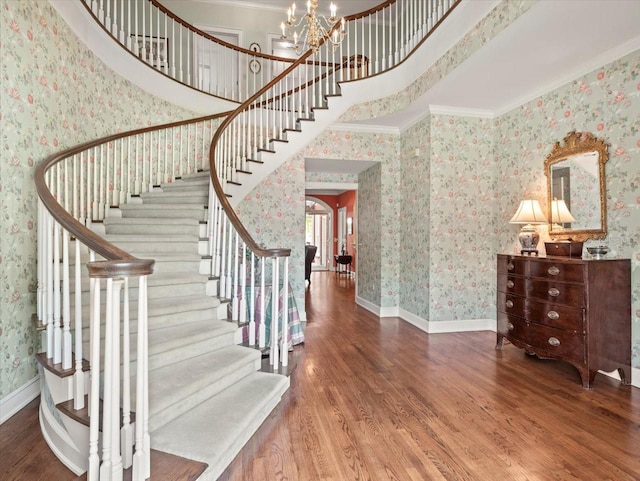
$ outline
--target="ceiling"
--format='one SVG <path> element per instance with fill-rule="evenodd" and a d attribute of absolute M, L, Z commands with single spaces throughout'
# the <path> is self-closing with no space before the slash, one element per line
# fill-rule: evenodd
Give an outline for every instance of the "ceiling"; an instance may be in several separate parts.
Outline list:
<path fill-rule="evenodd" d="M 396 132 L 406 129 L 429 112 L 444 112 L 485 117 L 496 117 L 595 69 L 640 48 L 640 0 L 540 0 L 515 21 L 480 48 L 404 110 L 385 116 L 357 123 Z M 360 161 L 338 161 L 327 159 L 307 159 L 306 164 L 307 172 L 358 173 L 370 166 Z M 283 11 L 291 4 L 291 0 L 246 1 L 242 0 L 205 0 L 212 3 L 226 3 L 241 4 L 250 7 Z M 382 0 L 335 0 L 341 16 L 364 11 L 380 4 Z M 320 0 L 320 10 L 329 5 L 329 0 Z M 304 8 L 305 1 L 297 0 L 298 9 Z"/>

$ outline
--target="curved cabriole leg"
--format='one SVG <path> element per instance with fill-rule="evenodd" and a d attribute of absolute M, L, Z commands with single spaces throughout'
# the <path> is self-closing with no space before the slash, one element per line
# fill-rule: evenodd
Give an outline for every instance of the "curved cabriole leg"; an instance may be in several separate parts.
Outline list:
<path fill-rule="evenodd" d="M 584 369 L 586 370 L 579 370 L 582 382 L 582 388 L 591 390 L 593 386 L 594 380 L 598 370 L 590 370 Z"/>
<path fill-rule="evenodd" d="M 495 348 L 497 350 L 501 350 L 504 344 L 504 336 L 498 333 L 497 336 L 497 342 Z"/>
<path fill-rule="evenodd" d="M 626 367 L 621 367 L 617 369 L 621 379 L 622 384 L 627 385 L 631 384 L 631 375 L 630 368 Z"/>

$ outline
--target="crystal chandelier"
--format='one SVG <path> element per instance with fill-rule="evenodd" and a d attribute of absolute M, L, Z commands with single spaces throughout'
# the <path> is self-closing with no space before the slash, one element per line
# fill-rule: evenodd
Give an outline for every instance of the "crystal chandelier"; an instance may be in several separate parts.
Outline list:
<path fill-rule="evenodd" d="M 336 16 L 337 6 L 332 2 L 330 5 L 330 18 L 317 14 L 318 0 L 309 0 L 307 3 L 307 12 L 303 17 L 298 20 L 295 15 L 296 11 L 296 7 L 294 2 L 287 10 L 287 21 L 281 23 L 281 28 L 282 32 L 281 39 L 285 40 L 293 37 L 293 43 L 292 47 L 298 55 L 307 50 L 310 49 L 316 54 L 323 39 L 328 39 L 335 50 L 344 38 L 346 33 L 344 17 L 340 19 Z M 341 24 L 339 28 L 334 28 L 339 21 Z M 301 27 L 300 33 L 296 30 Z M 331 35 L 328 34 L 334 29 Z"/>

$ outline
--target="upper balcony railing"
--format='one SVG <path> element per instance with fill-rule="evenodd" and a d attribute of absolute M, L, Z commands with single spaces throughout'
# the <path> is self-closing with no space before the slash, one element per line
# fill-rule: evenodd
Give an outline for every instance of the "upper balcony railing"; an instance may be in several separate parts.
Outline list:
<path fill-rule="evenodd" d="M 180 19 L 156 0 L 77 0 L 83 2 L 96 19 L 113 38 L 131 53 L 159 72 L 187 86 L 227 100 L 243 103 L 293 64 L 297 59 L 279 57 L 238 47 L 215 37 Z M 321 53 L 316 60 L 320 62 L 330 60 L 343 69 L 337 81 L 348 81 L 380 73 L 401 63 L 423 40 L 454 5 L 455 0 L 388 0 L 365 12 L 346 17 L 346 35 L 338 50 L 331 55 Z M 251 65 L 260 65 L 259 69 L 251 70 Z"/>

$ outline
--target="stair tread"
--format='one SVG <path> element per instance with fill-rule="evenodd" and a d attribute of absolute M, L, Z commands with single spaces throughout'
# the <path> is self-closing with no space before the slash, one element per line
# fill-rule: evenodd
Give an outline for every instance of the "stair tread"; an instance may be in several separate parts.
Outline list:
<path fill-rule="evenodd" d="M 134 242 L 141 242 L 146 244 L 152 242 L 156 243 L 165 242 L 184 242 L 199 241 L 199 235 L 179 234 L 107 234 L 102 237 L 112 243 L 119 242 L 125 242 L 129 243 Z"/>
<path fill-rule="evenodd" d="M 149 218 L 141 217 L 137 218 L 125 217 L 106 217 L 103 222 L 106 226 L 111 225 L 154 225 L 158 224 L 167 225 L 181 225 L 198 226 L 200 222 L 199 220 L 188 218 Z"/>
<path fill-rule="evenodd" d="M 149 192 L 141 194 L 141 198 L 145 199 L 145 198 L 168 197 L 175 197 L 179 198 L 184 197 L 208 197 L 208 191 L 203 191 L 203 193 L 187 191 L 172 191 L 157 191 Z"/>
<path fill-rule="evenodd" d="M 127 204 L 120 205 L 120 209 L 125 210 L 156 210 L 160 209 L 164 210 L 172 208 L 173 209 L 184 209 L 199 210 L 203 210 L 206 208 L 202 205 L 198 204 L 178 203 L 156 204 L 132 203 Z"/>
<path fill-rule="evenodd" d="M 176 362 L 149 372 L 149 384 L 150 416 L 178 402 L 188 394 L 199 391 L 227 374 L 236 370 L 239 364 L 254 363 L 260 356 L 259 352 L 240 346 L 232 345 L 194 357 Z M 165 381 L 171 379 L 170 384 Z"/>
<path fill-rule="evenodd" d="M 212 480 L 222 471 L 279 401 L 289 384 L 289 378 L 276 374 L 255 372 L 197 406 L 193 409 L 158 429 L 150 436 L 153 448 L 208 463 L 210 467 L 205 473 L 212 470 Z"/>

